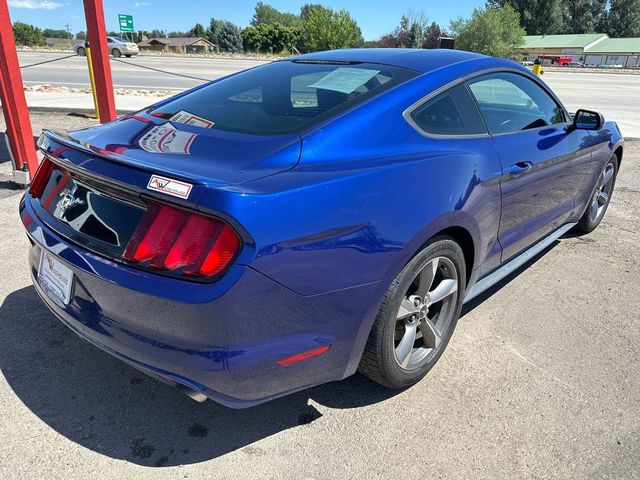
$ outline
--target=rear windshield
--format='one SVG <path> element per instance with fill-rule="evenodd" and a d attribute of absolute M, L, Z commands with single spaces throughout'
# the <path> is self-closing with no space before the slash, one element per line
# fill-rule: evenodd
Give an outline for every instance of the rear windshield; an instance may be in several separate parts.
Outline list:
<path fill-rule="evenodd" d="M 150 113 L 157 116 L 183 122 L 186 117 L 192 125 L 252 134 L 276 134 L 296 132 L 331 117 L 341 111 L 393 87 L 417 75 L 415 71 L 385 65 L 361 63 L 353 64 L 319 63 L 288 61 L 279 61 L 246 71 L 214 83 L 165 104 Z"/>

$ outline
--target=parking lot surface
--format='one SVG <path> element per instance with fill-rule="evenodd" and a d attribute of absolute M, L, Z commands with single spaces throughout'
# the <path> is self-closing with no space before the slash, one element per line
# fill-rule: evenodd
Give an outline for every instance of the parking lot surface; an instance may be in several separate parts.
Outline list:
<path fill-rule="evenodd" d="M 638 292 L 640 273 L 640 142 L 628 142 L 611 206 L 598 229 L 588 236 L 564 236 L 530 264 L 466 307 L 446 353 L 424 381 L 405 391 L 388 391 L 359 375 L 246 410 L 231 410 L 209 401 L 201 404 L 143 375 L 84 342 L 56 320 L 37 298 L 27 271 L 27 241 L 16 213 L 20 194 L 12 190 L 0 195 L 0 230 L 3 245 L 0 262 L 0 478 L 15 479 L 157 478 L 222 479 L 480 478 L 497 479 L 535 478 L 624 479 L 640 478 L 640 296 Z M 88 123 L 85 119 L 48 114 L 33 114 L 35 127 Z"/>

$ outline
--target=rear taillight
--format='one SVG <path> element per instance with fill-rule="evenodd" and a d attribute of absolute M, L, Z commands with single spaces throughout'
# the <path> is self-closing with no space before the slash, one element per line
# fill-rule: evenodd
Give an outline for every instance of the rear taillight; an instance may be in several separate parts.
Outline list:
<path fill-rule="evenodd" d="M 54 168 L 54 164 L 46 157 L 44 157 L 37 170 L 33 178 L 30 183 L 29 194 L 34 198 L 40 198 L 46 186 Z"/>
<path fill-rule="evenodd" d="M 149 269 L 169 273 L 173 275 L 192 277 L 209 277 L 214 276 L 226 268 L 233 259 L 241 246 L 240 240 L 234 231 L 225 223 L 219 220 L 165 205 L 151 204 L 128 243 L 123 256 L 124 261 L 145 267 Z"/>

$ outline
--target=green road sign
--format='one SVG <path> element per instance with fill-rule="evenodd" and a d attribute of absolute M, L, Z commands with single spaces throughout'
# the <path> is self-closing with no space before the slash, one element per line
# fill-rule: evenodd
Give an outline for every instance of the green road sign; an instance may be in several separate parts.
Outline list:
<path fill-rule="evenodd" d="M 125 14 L 118 14 L 118 20 L 120 32 L 134 32 L 133 16 Z"/>

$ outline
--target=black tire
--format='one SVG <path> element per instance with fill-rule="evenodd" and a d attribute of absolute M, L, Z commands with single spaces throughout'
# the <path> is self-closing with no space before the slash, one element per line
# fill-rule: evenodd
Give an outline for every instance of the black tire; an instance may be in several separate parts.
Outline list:
<path fill-rule="evenodd" d="M 588 202 L 587 206 L 583 215 L 575 227 L 575 230 L 582 233 L 589 233 L 597 228 L 605 214 L 612 197 L 618 172 L 619 162 L 617 157 L 614 153 L 605 166 L 604 170 L 598 178 L 598 182 L 594 191 Z M 601 191 L 607 194 L 607 199 L 605 203 L 601 205 L 601 209 L 598 209 L 598 214 L 594 216 L 592 208 Z M 605 185 L 606 189 L 600 184 L 606 171 L 611 165 L 613 169 L 613 175 L 609 184 Z"/>
<path fill-rule="evenodd" d="M 378 383 L 390 388 L 404 388 L 419 382 L 437 362 L 447 345 L 455 328 L 461 310 L 466 280 L 466 268 L 462 249 L 451 237 L 439 236 L 433 238 L 403 269 L 394 280 L 388 290 L 370 333 L 359 367 L 359 371 Z M 448 320 L 444 324 L 444 329 L 431 353 L 411 368 L 402 368 L 397 357 L 398 339 L 398 324 L 405 320 L 399 320 L 401 303 L 414 296 L 409 294 L 419 285 L 419 276 L 424 268 L 436 261 L 436 274 L 431 284 L 436 286 L 444 280 L 441 272 L 447 272 L 447 265 L 455 267 L 457 289 L 451 296 L 445 309 L 443 300 L 435 317 L 439 325 L 441 314 L 443 319 L 445 314 Z M 411 348 L 411 357 L 421 348 L 426 349 L 417 336 Z M 443 258 L 448 259 L 444 265 L 440 264 Z M 426 342 L 426 337 L 421 340 Z"/>
<path fill-rule="evenodd" d="M 131 58 L 132 55 L 128 54 L 124 56 L 127 58 Z"/>
<path fill-rule="evenodd" d="M 86 56 L 86 49 L 83 47 L 78 47 L 77 51 L 77 55 L 82 56 Z"/>
<path fill-rule="evenodd" d="M 112 51 L 112 55 L 114 58 L 118 58 L 121 57 L 122 54 L 120 50 L 116 48 L 115 47 Z"/>

